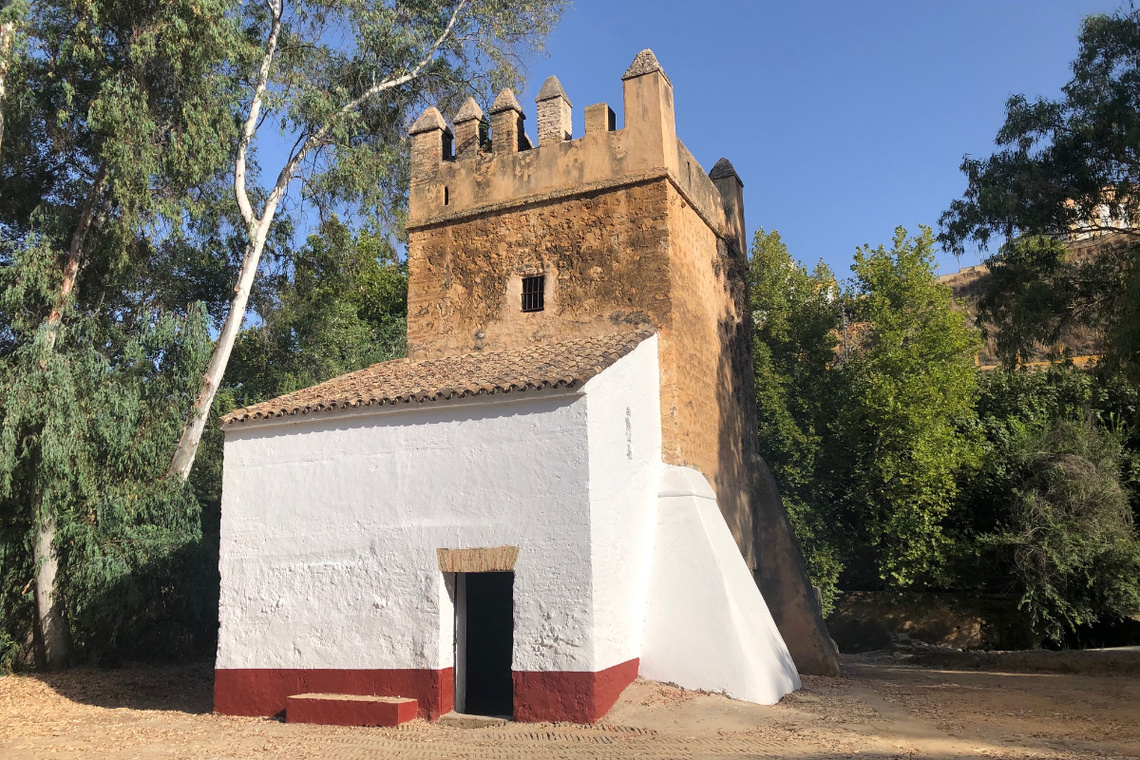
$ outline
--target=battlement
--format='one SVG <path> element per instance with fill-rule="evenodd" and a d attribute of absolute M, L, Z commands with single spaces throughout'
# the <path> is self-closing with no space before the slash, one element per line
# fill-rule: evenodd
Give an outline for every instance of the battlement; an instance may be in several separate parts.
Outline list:
<path fill-rule="evenodd" d="M 641 51 L 622 77 L 624 126 L 618 130 L 615 112 L 603 102 L 585 108 L 585 134 L 576 138 L 572 133 L 572 104 L 557 77 L 549 76 L 536 98 L 538 144 L 533 143 L 524 129 L 526 116 L 509 88 L 498 95 L 488 118 L 473 98 L 469 98 L 454 116 L 452 129 L 437 108 L 429 107 L 411 127 L 411 182 L 408 227 L 409 231 L 520 206 L 668 179 L 718 237 L 731 240 L 737 253 L 745 249 L 741 182 L 725 158 L 707 175 L 676 135 L 672 84 L 650 49 Z"/>

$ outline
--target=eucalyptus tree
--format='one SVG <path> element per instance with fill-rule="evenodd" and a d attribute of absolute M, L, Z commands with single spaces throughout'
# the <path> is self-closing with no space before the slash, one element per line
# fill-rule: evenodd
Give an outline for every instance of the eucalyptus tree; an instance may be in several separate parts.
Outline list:
<path fill-rule="evenodd" d="M 367 209 L 403 196 L 402 188 L 393 196 L 393 179 L 398 177 L 407 145 L 396 136 L 428 94 L 454 93 L 479 82 L 497 85 L 515 82 L 521 56 L 540 48 L 546 34 L 561 14 L 563 0 L 267 0 L 242 6 L 240 21 L 247 37 L 259 46 L 259 55 L 247 72 L 239 117 L 240 133 L 232 156 L 233 190 L 247 242 L 229 310 L 199 392 L 170 465 L 170 473 L 188 478 L 206 422 L 242 324 L 266 240 L 294 180 L 300 180 L 302 198 L 322 207 L 354 204 Z M 291 142 L 263 189 L 254 184 L 254 150 L 268 142 L 267 126 L 278 128 L 271 138 Z"/>
<path fill-rule="evenodd" d="M 18 13 L 23 9 L 11 0 L 3 0 L 0 4 L 0 151 L 3 151 L 4 115 L 3 111 L 10 60 L 15 41 Z"/>
<path fill-rule="evenodd" d="M 119 432 L 118 444 L 135 438 L 142 451 L 162 447 L 159 420 L 171 408 L 186 407 L 182 392 L 158 393 L 173 373 L 197 374 L 196 360 L 178 361 L 180 340 L 198 344 L 205 334 L 199 307 L 167 309 L 167 294 L 142 286 L 183 250 L 201 220 L 212 220 L 230 146 L 237 139 L 228 103 L 226 65 L 245 49 L 228 0 L 95 0 L 81 3 L 43 1 L 22 6 L 21 43 L 6 72 L 4 163 L 0 167 L 0 509 L 4 510 L 2 574 L 31 572 L 34 586 L 34 629 L 37 660 L 48 665 L 61 662 L 68 653 L 66 607 L 84 597 L 74 584 L 97 567 L 111 567 L 96 547 L 116 521 L 137 513 L 98 509 L 111 484 L 102 475 L 119 472 L 118 486 L 164 473 L 134 461 L 117 469 L 107 459 L 122 447 L 91 448 L 113 425 L 132 421 Z M 76 539 L 81 525 L 88 525 L 87 542 Z M 3 605 L 5 619 L 19 605 Z M 69 599 L 59 591 L 71 582 Z"/>

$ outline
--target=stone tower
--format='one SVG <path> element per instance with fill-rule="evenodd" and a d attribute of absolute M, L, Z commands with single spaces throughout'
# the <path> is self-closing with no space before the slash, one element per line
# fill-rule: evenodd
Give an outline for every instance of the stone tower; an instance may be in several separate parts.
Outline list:
<path fill-rule="evenodd" d="M 524 112 L 509 89 L 497 96 L 488 118 L 471 98 L 454 117 L 454 133 L 437 109 L 429 107 L 411 128 L 411 184 L 408 223 L 408 354 L 414 360 L 533 345 L 556 339 L 604 335 L 623 329 L 653 329 L 659 335 L 662 442 L 664 463 L 696 467 L 713 483 L 721 510 L 748 564 L 752 568 L 798 667 L 805 672 L 837 672 L 834 653 L 771 476 L 755 451 L 755 417 L 746 280 L 747 265 L 742 183 L 730 163 L 722 158 L 707 175 L 676 135 L 672 84 L 651 51 L 645 49 L 622 76 L 624 126 L 618 130 L 614 111 L 602 102 L 585 108 L 585 135 L 573 138 L 570 100 L 555 76 L 548 79 L 537 96 L 537 146 L 526 136 Z"/>

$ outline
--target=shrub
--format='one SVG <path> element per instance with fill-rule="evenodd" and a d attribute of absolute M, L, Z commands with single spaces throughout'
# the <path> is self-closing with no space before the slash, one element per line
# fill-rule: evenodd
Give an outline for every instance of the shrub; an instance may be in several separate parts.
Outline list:
<path fill-rule="evenodd" d="M 999 550 L 1021 594 L 1021 607 L 1029 613 L 1035 630 L 1056 642 L 1078 626 L 1106 619 L 1120 619 L 1140 612 L 1140 543 L 1133 527 L 1133 516 L 1121 478 L 1122 446 L 1118 435 L 1098 427 L 1091 419 L 1056 419 L 1046 424 L 1025 428 L 1016 433 L 1009 447 L 1013 492 L 999 516 L 999 528 L 983 540 Z"/>

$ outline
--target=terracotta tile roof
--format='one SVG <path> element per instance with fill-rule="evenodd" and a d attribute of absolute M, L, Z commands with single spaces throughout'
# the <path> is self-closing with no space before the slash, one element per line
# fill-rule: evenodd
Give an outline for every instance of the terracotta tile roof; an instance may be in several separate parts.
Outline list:
<path fill-rule="evenodd" d="M 317 385 L 234 411 L 222 418 L 222 425 L 281 417 L 384 405 L 416 404 L 493 394 L 561 388 L 571 389 L 582 385 L 631 351 L 651 334 L 650 330 L 560 341 L 511 350 L 481 352 L 423 361 L 397 360 L 376 364 Z"/>

